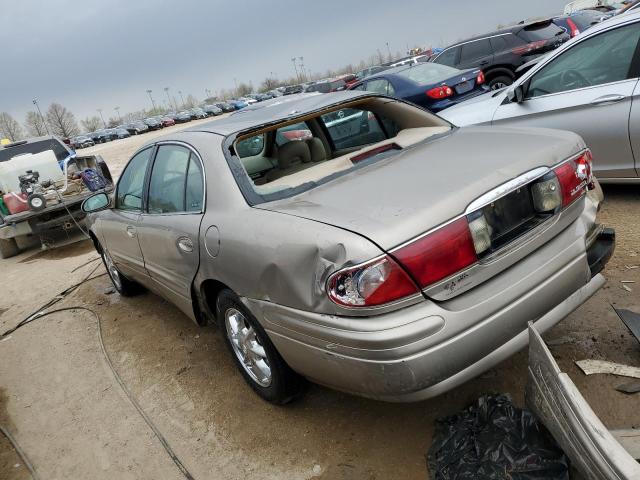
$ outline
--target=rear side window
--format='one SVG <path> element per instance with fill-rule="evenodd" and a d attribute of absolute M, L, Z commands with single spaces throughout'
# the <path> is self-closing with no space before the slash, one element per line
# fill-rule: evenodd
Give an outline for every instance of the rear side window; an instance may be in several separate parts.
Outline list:
<path fill-rule="evenodd" d="M 387 95 L 394 95 L 395 91 L 393 87 L 389 81 L 385 79 L 378 79 L 374 80 L 366 82 L 366 90 L 372 92 L 379 93 Z"/>
<path fill-rule="evenodd" d="M 463 44 L 461 52 L 461 63 L 471 62 L 483 58 L 492 53 L 491 46 L 489 39 L 483 39 Z"/>
<path fill-rule="evenodd" d="M 348 108 L 320 116 L 337 151 L 370 144 L 385 140 L 386 136 L 374 114 L 367 111 Z"/>
<path fill-rule="evenodd" d="M 500 53 L 509 49 L 510 48 L 507 40 L 504 35 L 500 35 L 502 36 L 493 37 L 489 39 L 494 53 Z"/>
<path fill-rule="evenodd" d="M 199 159 L 191 152 L 187 175 L 185 197 L 185 208 L 187 212 L 199 212 L 203 211 L 204 187 L 202 168 Z"/>
<path fill-rule="evenodd" d="M 142 207 L 143 189 L 147 168 L 153 148 L 149 148 L 140 152 L 132 158 L 126 167 L 121 176 L 118 184 L 116 196 L 116 209 L 131 211 L 141 211 Z"/>
<path fill-rule="evenodd" d="M 438 83 L 462 73 L 458 70 L 449 66 L 433 63 L 426 63 L 413 66 L 397 73 L 399 75 L 418 84 L 422 85 Z M 370 90 L 368 86 L 366 90 Z"/>
<path fill-rule="evenodd" d="M 458 62 L 458 54 L 460 50 L 460 47 L 453 47 L 446 50 L 437 57 L 434 61 L 434 63 L 450 66 L 455 66 Z"/>
<path fill-rule="evenodd" d="M 565 33 L 565 30 L 551 22 L 547 23 L 535 24 L 526 27 L 517 35 L 527 42 L 533 42 L 541 40 L 548 40 Z"/>

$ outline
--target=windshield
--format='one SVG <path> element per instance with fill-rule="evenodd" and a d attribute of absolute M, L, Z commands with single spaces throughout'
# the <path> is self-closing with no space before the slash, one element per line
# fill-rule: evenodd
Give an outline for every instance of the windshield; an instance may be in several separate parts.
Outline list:
<path fill-rule="evenodd" d="M 518 35 L 529 42 L 532 42 L 542 40 L 548 40 L 561 35 L 566 32 L 562 28 L 550 22 L 549 23 L 535 24 L 525 27 L 522 32 Z"/>
<path fill-rule="evenodd" d="M 461 71 L 445 65 L 433 63 L 422 63 L 396 73 L 399 75 L 419 84 L 429 84 L 438 83 L 455 76 L 459 75 Z"/>
<path fill-rule="evenodd" d="M 53 138 L 51 139 L 47 139 L 0 149 L 0 162 L 7 161 L 16 156 L 24 154 L 37 154 L 52 149 L 58 161 L 64 160 L 71 154 L 61 142 Z"/>

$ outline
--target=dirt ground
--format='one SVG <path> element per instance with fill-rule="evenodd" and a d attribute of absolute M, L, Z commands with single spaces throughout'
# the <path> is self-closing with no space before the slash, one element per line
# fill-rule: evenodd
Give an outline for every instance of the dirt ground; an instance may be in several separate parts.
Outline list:
<path fill-rule="evenodd" d="M 92 278 L 55 307 L 86 306 L 101 317 L 105 346 L 121 378 L 196 479 L 424 479 L 428 477 L 424 456 L 432 440 L 435 419 L 458 411 L 486 392 L 505 392 L 522 406 L 527 364 L 526 352 L 519 353 L 488 374 L 438 398 L 414 404 L 389 404 L 353 397 L 313 385 L 299 401 L 286 407 L 275 407 L 260 400 L 243 381 L 224 346 L 219 332 L 213 327 L 199 328 L 174 307 L 151 293 L 126 299 L 113 292 L 103 269 L 87 240 L 54 251 L 31 251 L 1 262 L 0 330 L 5 331 L 61 291 L 84 278 L 97 266 Z M 105 362 L 100 349 L 96 319 L 85 311 L 59 313 L 34 322 L 0 342 L 0 424 L 9 430 L 29 456 L 41 478 L 56 479 L 176 479 L 183 478 L 163 448 L 120 389 Z M 640 346 L 614 314 L 610 305 L 640 311 L 640 268 L 628 268 L 640 265 L 639 223 L 640 188 L 619 186 L 605 189 L 606 200 L 599 221 L 617 229 L 617 251 L 605 271 L 609 283 L 594 297 L 544 336 L 556 341 L 551 350 L 608 428 L 639 427 L 638 398 L 613 390 L 626 379 L 606 375 L 584 376 L 574 364 L 575 360 L 593 358 L 640 366 Z M 117 174 L 130 154 L 154 133 L 88 149 L 102 154 Z M 9 444 L 0 436 L 0 478 L 23 479 L 30 476 Z"/>

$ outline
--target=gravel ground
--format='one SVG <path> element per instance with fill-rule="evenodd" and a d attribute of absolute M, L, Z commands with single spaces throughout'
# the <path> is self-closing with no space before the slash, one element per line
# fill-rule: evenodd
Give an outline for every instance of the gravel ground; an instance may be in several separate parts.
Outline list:
<path fill-rule="evenodd" d="M 388 404 L 350 396 L 312 385 L 302 399 L 288 407 L 274 407 L 260 400 L 245 384 L 235 368 L 216 328 L 198 328 L 174 307 L 151 293 L 127 299 L 110 292 L 108 279 L 99 275 L 68 296 L 60 306 L 89 306 L 100 315 L 106 347 L 120 376 L 195 478 L 256 479 L 428 479 L 424 456 L 431 442 L 435 418 L 456 412 L 486 392 L 507 392 L 522 406 L 527 363 L 526 352 L 517 354 L 486 375 L 436 399 L 408 405 Z M 120 389 L 101 355 L 95 318 L 83 311 L 59 313 L 23 328 L 0 343 L 0 423 L 9 428 L 44 478 L 138 478 L 168 479 L 181 478 L 177 469 Z M 625 379 L 607 375 L 583 376 L 573 361 L 590 357 L 639 366 L 640 346 L 613 313 L 611 304 L 640 312 L 640 269 L 628 268 L 640 264 L 640 224 L 637 220 L 640 190 L 636 187 L 605 188 L 606 201 L 599 220 L 618 231 L 617 253 L 604 271 L 609 283 L 584 305 L 545 335 L 547 340 L 560 340 L 551 350 L 608 428 L 640 427 L 637 411 L 638 399 L 614 391 Z M 0 299 L 0 329 L 4 331 L 66 287 L 84 278 L 97 265 L 96 276 L 105 271 L 99 262 L 86 263 L 98 257 L 86 241 L 48 252 L 28 252 L 1 263 L 3 293 Z M 162 131 L 84 150 L 102 154 L 117 175 L 136 148 Z M 0 478 L 21 479 L 30 477 L 7 442 L 0 438 Z M 623 288 L 622 281 L 635 281 L 630 292 Z"/>

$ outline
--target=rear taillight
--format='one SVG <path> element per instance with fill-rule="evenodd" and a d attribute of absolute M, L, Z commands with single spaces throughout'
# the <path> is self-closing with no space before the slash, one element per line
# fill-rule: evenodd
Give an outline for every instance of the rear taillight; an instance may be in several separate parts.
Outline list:
<path fill-rule="evenodd" d="M 392 252 L 393 256 L 408 270 L 420 287 L 424 288 L 457 272 L 473 264 L 478 260 L 467 217 L 462 217 Z"/>
<path fill-rule="evenodd" d="M 441 99 L 446 98 L 452 96 L 454 92 L 451 87 L 445 85 L 437 87 L 431 89 L 426 92 L 426 95 L 433 99 Z"/>
<path fill-rule="evenodd" d="M 561 188 L 562 196 L 562 206 L 566 207 L 578 199 L 582 197 L 587 190 L 593 184 L 592 169 L 592 156 L 590 151 L 586 150 L 582 155 L 573 160 L 568 161 L 555 168 L 554 171 L 558 179 Z"/>
<path fill-rule="evenodd" d="M 540 40 L 523 45 L 512 49 L 512 53 L 519 55 L 525 55 L 536 51 L 545 47 L 548 41 L 544 40 Z"/>
<path fill-rule="evenodd" d="M 576 24 L 569 18 L 566 20 L 570 30 L 570 34 L 571 38 L 572 38 L 580 34 L 580 31 Z"/>
<path fill-rule="evenodd" d="M 327 283 L 327 291 L 331 300 L 339 305 L 350 307 L 371 307 L 389 303 L 419 292 L 418 288 L 401 267 L 391 257 L 385 256 L 364 264 L 344 269 L 332 274 Z"/>
<path fill-rule="evenodd" d="M 481 70 L 477 76 L 476 81 L 477 85 L 481 85 L 485 83 L 485 76 L 483 72 Z"/>

